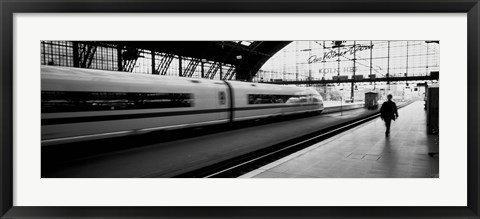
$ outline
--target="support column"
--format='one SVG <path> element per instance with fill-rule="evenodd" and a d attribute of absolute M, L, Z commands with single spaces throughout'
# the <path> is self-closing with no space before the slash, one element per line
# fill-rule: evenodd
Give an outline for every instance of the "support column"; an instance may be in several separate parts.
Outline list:
<path fill-rule="evenodd" d="M 221 81 L 223 77 L 222 64 L 223 63 L 219 62 L 220 77 L 220 79 Z"/>
<path fill-rule="evenodd" d="M 251 81 L 248 76 L 249 76 L 249 74 L 248 70 L 243 67 L 239 67 L 235 70 L 237 70 L 236 74 L 237 80 L 246 81 Z"/>
<path fill-rule="evenodd" d="M 340 60 L 341 62 L 340 57 L 338 54 L 338 58 L 337 60 L 338 64 L 337 75 L 337 80 L 340 80 L 340 77 L 339 79 L 340 75 Z M 338 47 L 338 53 L 339 55 L 340 53 L 340 47 Z"/>
<path fill-rule="evenodd" d="M 179 77 L 182 77 L 182 56 L 178 56 L 179 62 Z"/>
<path fill-rule="evenodd" d="M 43 57 L 43 64 L 47 65 L 46 56 L 47 53 L 45 47 L 45 41 L 41 41 L 43 49 L 43 55 L 42 53 Z"/>
<path fill-rule="evenodd" d="M 72 42 L 73 52 L 73 67 L 78 67 L 76 68 L 80 67 L 80 63 L 79 52 L 78 42 L 74 41 Z"/>
<path fill-rule="evenodd" d="M 201 60 L 201 78 L 204 78 L 204 62 L 205 61 Z"/>
<path fill-rule="evenodd" d="M 158 74 L 158 72 L 156 72 L 156 68 L 155 57 L 155 52 L 153 51 L 151 51 L 152 65 L 151 63 L 152 70 L 152 74 Z"/>
<path fill-rule="evenodd" d="M 387 73 L 386 77 L 387 79 L 387 83 L 389 86 L 388 85 L 388 90 L 390 90 L 390 84 L 389 77 L 390 77 L 389 73 L 389 69 L 390 55 L 390 41 L 388 41 L 388 48 L 387 52 L 388 50 L 387 59 Z"/>
<path fill-rule="evenodd" d="M 427 52 L 426 57 L 426 71 L 425 76 L 429 76 L 428 71 L 428 64 L 429 50 L 429 45 L 430 44 L 426 43 L 426 48 L 427 46 L 426 50 L 427 48 L 426 52 L 427 50 L 426 54 Z"/>
<path fill-rule="evenodd" d="M 408 65 L 409 53 L 408 49 L 409 43 L 409 41 L 407 41 L 406 52 L 406 70 L 405 77 L 409 76 L 408 75 Z"/>
<path fill-rule="evenodd" d="M 122 58 L 122 50 L 123 46 L 119 45 L 117 45 L 117 65 L 118 71 L 123 71 Z"/>
<path fill-rule="evenodd" d="M 373 48 L 373 41 L 371 41 L 370 48 L 370 73 L 369 78 L 372 74 L 372 70 L 373 70 L 372 64 L 373 60 L 372 54 Z M 374 75 L 375 78 L 373 79 L 374 78 L 370 78 L 370 80 L 373 80 L 374 87 L 373 90 L 377 89 L 376 88 L 376 81 L 375 83 L 376 77 L 376 72 Z"/>
<path fill-rule="evenodd" d="M 355 75 L 356 71 L 355 67 L 356 61 L 356 41 L 354 41 L 354 45 L 353 46 L 354 51 L 353 68 L 353 73 L 351 87 L 351 98 L 353 104 L 354 101 L 354 93 L 355 79 Z"/>

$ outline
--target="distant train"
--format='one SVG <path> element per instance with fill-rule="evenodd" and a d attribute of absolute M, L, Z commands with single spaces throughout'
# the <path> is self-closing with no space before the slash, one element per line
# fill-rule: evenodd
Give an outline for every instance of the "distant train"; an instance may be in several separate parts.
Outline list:
<path fill-rule="evenodd" d="M 41 66 L 41 131 L 42 145 L 47 145 L 127 135 L 167 129 L 174 129 L 224 123 L 298 113 L 321 112 L 324 108 L 322 98 L 315 89 L 233 81 L 224 81 L 190 78 L 173 77 L 87 69 L 46 66 Z"/>

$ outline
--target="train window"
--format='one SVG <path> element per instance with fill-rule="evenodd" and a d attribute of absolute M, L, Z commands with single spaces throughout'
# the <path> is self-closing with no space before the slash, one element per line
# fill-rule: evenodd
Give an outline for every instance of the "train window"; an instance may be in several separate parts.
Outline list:
<path fill-rule="evenodd" d="M 304 95 L 283 95 L 263 94 L 249 94 L 248 97 L 248 104 L 269 104 L 290 103 L 295 103 L 304 102 L 303 100 L 304 98 L 306 102 L 306 96 Z"/>
<path fill-rule="evenodd" d="M 163 108 L 192 107 L 194 102 L 193 99 L 193 94 L 187 93 L 144 93 L 122 92 L 92 92 L 70 91 L 42 91 L 41 96 L 41 107 L 42 113 L 65 112 L 95 111 L 118 110 L 146 109 Z"/>

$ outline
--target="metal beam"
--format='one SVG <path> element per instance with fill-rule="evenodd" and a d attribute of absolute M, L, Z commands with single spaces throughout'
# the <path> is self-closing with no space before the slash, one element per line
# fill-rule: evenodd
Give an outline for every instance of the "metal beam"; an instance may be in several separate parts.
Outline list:
<path fill-rule="evenodd" d="M 156 70 L 160 75 L 164 75 L 166 74 L 169 67 L 174 58 L 174 55 L 170 54 L 164 54 L 161 59 L 160 62 L 157 67 Z"/>
<path fill-rule="evenodd" d="M 439 80 L 439 78 L 435 76 L 410 76 L 406 77 L 399 77 L 377 78 L 373 79 L 367 78 L 354 80 L 350 79 L 336 80 L 316 80 L 308 81 L 310 80 L 300 81 L 283 81 L 267 82 L 263 82 L 261 83 L 278 84 L 322 84 L 343 83 L 352 83 L 373 82 L 385 82 L 390 81 L 388 82 L 401 81 L 410 81 L 431 80 Z"/>

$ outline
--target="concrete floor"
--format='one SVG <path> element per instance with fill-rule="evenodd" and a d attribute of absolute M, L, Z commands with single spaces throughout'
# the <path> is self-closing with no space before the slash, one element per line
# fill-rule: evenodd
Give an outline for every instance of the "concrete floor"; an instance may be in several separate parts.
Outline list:
<path fill-rule="evenodd" d="M 331 138 L 244 175 L 240 178 L 428 178 L 439 178 L 439 155 L 429 156 L 429 153 L 438 153 L 438 135 L 427 135 L 426 114 L 423 101 L 418 101 L 399 110 L 399 117 L 397 121 L 392 122 L 390 137 L 384 136 L 385 128 L 384 122 L 379 118 Z"/>

